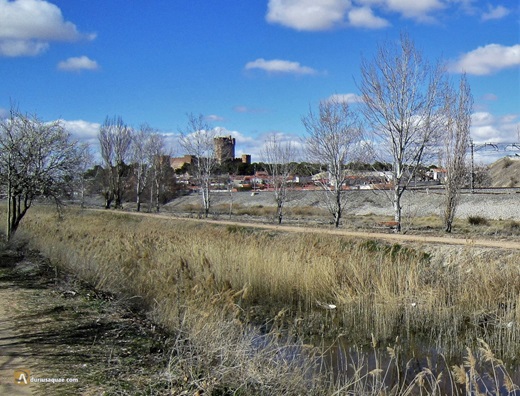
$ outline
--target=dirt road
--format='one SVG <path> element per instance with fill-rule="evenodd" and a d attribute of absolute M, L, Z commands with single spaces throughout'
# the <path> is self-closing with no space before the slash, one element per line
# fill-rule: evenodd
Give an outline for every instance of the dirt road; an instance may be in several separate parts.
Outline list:
<path fill-rule="evenodd" d="M 165 214 L 159 214 L 136 212 L 124 212 L 124 213 L 137 216 L 146 216 L 158 218 L 195 222 L 204 222 L 212 224 L 227 225 L 280 231 L 284 232 L 307 233 L 314 233 L 336 235 L 344 236 L 354 238 L 373 239 L 394 242 L 410 242 L 424 244 L 435 244 L 464 246 L 520 250 L 520 241 L 481 239 L 467 239 L 445 236 L 429 236 L 402 234 L 353 231 L 339 229 L 277 225 L 249 222 L 239 222 L 223 220 L 204 220 L 189 218 L 180 218 Z M 97 211 L 106 212 L 106 210 L 98 209 L 91 209 Z"/>

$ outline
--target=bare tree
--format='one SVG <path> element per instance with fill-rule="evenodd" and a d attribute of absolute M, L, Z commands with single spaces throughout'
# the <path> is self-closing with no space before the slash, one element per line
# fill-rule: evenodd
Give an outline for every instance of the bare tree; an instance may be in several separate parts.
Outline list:
<path fill-rule="evenodd" d="M 363 59 L 361 69 L 362 77 L 360 87 L 364 103 L 363 113 L 369 125 L 373 140 L 383 153 L 383 160 L 392 159 L 392 164 L 394 218 L 397 223 L 396 231 L 401 232 L 402 209 L 401 200 L 404 192 L 413 178 L 415 173 L 431 147 L 437 143 L 441 122 L 443 103 L 441 92 L 444 86 L 446 73 L 441 64 L 431 65 L 425 60 L 407 35 L 403 34 L 398 45 L 388 44 L 379 46 L 377 54 L 371 62 Z"/>
<path fill-rule="evenodd" d="M 338 227 L 348 199 L 344 188 L 347 183 L 348 177 L 346 169 L 346 164 L 357 159 L 358 148 L 362 138 L 361 127 L 355 114 L 346 102 L 334 100 L 321 102 L 319 106 L 319 113 L 315 114 L 312 110 L 302 120 L 308 135 L 306 141 L 306 152 L 309 163 L 321 164 L 319 173 L 326 172 L 326 176 L 319 178 L 318 182 L 321 186 L 325 194 L 325 201 L 328 211 L 334 216 L 334 225 Z"/>
<path fill-rule="evenodd" d="M 82 149 L 76 142 L 71 140 L 70 135 L 58 121 L 48 123 L 44 123 L 35 116 L 24 115 L 17 110 L 12 108 L 8 119 L 3 120 L 0 124 L 0 185 L 6 188 L 6 194 L 8 202 L 8 208 L 6 230 L 6 236 L 8 240 L 14 235 L 21 221 L 36 198 L 53 198 L 57 205 L 61 205 L 63 197 L 72 194 L 74 181 L 78 175 L 83 156 Z"/>
<path fill-rule="evenodd" d="M 165 170 L 170 168 L 169 155 L 166 153 L 164 136 L 155 132 L 149 135 L 145 145 L 148 162 L 150 166 L 149 170 L 150 174 L 150 209 L 153 205 L 153 201 L 155 200 L 155 208 L 158 213 L 160 210 L 160 200 L 161 188 L 165 182 L 164 178 L 166 173 Z"/>
<path fill-rule="evenodd" d="M 148 179 L 151 173 L 150 168 L 150 150 L 149 146 L 151 141 L 151 134 L 155 131 L 147 124 L 142 124 L 139 129 L 139 130 L 133 133 L 131 141 L 131 160 L 133 165 L 133 169 L 135 177 L 136 201 L 137 211 L 139 212 L 141 208 L 141 197 L 147 185 Z"/>
<path fill-rule="evenodd" d="M 81 159 L 79 169 L 78 167 L 79 175 L 78 173 L 77 188 L 79 189 L 80 199 L 80 205 L 83 209 L 85 205 L 85 192 L 87 189 L 87 178 L 86 174 L 93 162 L 93 155 L 91 151 L 89 143 L 79 144 L 79 150 L 81 154 Z"/>
<path fill-rule="evenodd" d="M 107 175 L 107 179 L 108 184 L 104 194 L 105 196 L 105 208 L 109 209 L 112 201 L 115 201 L 115 208 L 121 208 L 123 199 L 123 177 L 129 158 L 132 135 L 131 129 L 123 121 L 121 117 L 117 117 L 109 118 L 107 117 L 99 132 L 98 137 L 100 144 L 101 154 Z"/>
<path fill-rule="evenodd" d="M 282 142 L 277 134 L 271 134 L 266 140 L 262 152 L 270 178 L 270 185 L 273 189 L 274 197 L 277 207 L 277 214 L 278 224 L 282 223 L 284 212 L 284 206 L 288 197 L 288 183 L 290 175 L 294 172 L 294 168 L 296 156 L 296 149 L 290 141 Z"/>
<path fill-rule="evenodd" d="M 205 121 L 203 115 L 196 116 L 190 113 L 188 116 L 188 124 L 185 130 L 181 131 L 180 144 L 186 153 L 195 157 L 192 167 L 195 176 L 199 185 L 202 201 L 202 205 L 204 217 L 208 217 L 211 204 L 211 197 L 210 193 L 211 179 L 218 164 L 215 151 L 215 146 L 216 130 L 210 127 Z"/>
<path fill-rule="evenodd" d="M 445 129 L 443 138 L 444 142 L 442 155 L 443 161 L 443 165 L 447 171 L 444 184 L 445 190 L 445 202 L 443 216 L 445 231 L 449 233 L 452 231 L 454 217 L 460 198 L 460 192 L 463 186 L 467 170 L 465 158 L 470 144 L 470 136 L 471 116 L 473 100 L 468 82 L 464 74 L 460 80 L 459 87 L 457 92 L 449 88 L 446 89 L 445 100 L 446 111 L 445 116 Z"/>

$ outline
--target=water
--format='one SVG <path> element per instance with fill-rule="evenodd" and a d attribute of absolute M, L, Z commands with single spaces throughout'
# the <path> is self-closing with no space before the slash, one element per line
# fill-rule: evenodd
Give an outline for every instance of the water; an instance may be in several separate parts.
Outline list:
<path fill-rule="evenodd" d="M 321 371 L 331 373 L 336 384 L 351 384 L 356 382 L 366 390 L 376 391 L 377 389 L 388 392 L 393 389 L 399 390 L 398 394 L 404 393 L 413 388 L 412 395 L 420 391 L 419 380 L 427 392 L 436 392 L 445 395 L 468 394 L 477 394 L 476 387 L 484 394 L 520 395 L 520 391 L 508 392 L 506 377 L 509 377 L 513 384 L 520 385 L 520 366 L 517 360 L 500 365 L 498 361 L 487 361 L 483 358 L 479 360 L 478 347 L 485 348 L 482 344 L 473 346 L 470 350 L 477 358 L 475 366 L 476 372 L 472 374 L 468 367 L 463 367 L 466 379 L 471 378 L 476 379 L 467 385 L 458 384 L 453 373 L 453 366 L 460 366 L 469 361 L 467 351 L 462 350 L 458 353 L 432 345 L 422 340 L 414 340 L 401 342 L 397 339 L 395 343 L 386 346 L 380 345 L 360 347 L 352 345 L 345 337 L 340 337 L 330 344 L 322 358 Z M 495 390 L 498 383 L 499 392 Z"/>

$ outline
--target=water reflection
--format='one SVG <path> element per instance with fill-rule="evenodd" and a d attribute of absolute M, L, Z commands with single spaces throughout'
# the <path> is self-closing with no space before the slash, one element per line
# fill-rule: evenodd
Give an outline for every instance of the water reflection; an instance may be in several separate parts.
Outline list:
<path fill-rule="evenodd" d="M 340 337 L 328 347 L 322 358 L 321 372 L 330 372 L 337 386 L 352 389 L 363 389 L 363 394 L 367 391 L 374 394 L 384 393 L 395 394 L 429 394 L 458 395 L 462 394 L 507 395 L 520 395 L 520 390 L 512 384 L 520 384 L 520 365 L 516 362 L 502 363 L 485 344 L 475 342 L 470 348 L 457 353 L 434 346 L 420 340 L 397 341 L 390 345 L 379 345 L 375 342 L 370 346 L 360 348 L 351 344 L 346 337 Z"/>

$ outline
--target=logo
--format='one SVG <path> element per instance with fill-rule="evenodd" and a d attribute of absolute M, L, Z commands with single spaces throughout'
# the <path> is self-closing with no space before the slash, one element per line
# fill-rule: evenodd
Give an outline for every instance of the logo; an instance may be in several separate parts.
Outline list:
<path fill-rule="evenodd" d="M 19 385 L 24 386 L 29 384 L 30 380 L 30 371 L 26 369 L 18 369 L 14 371 L 14 381 L 16 385 Z"/>

